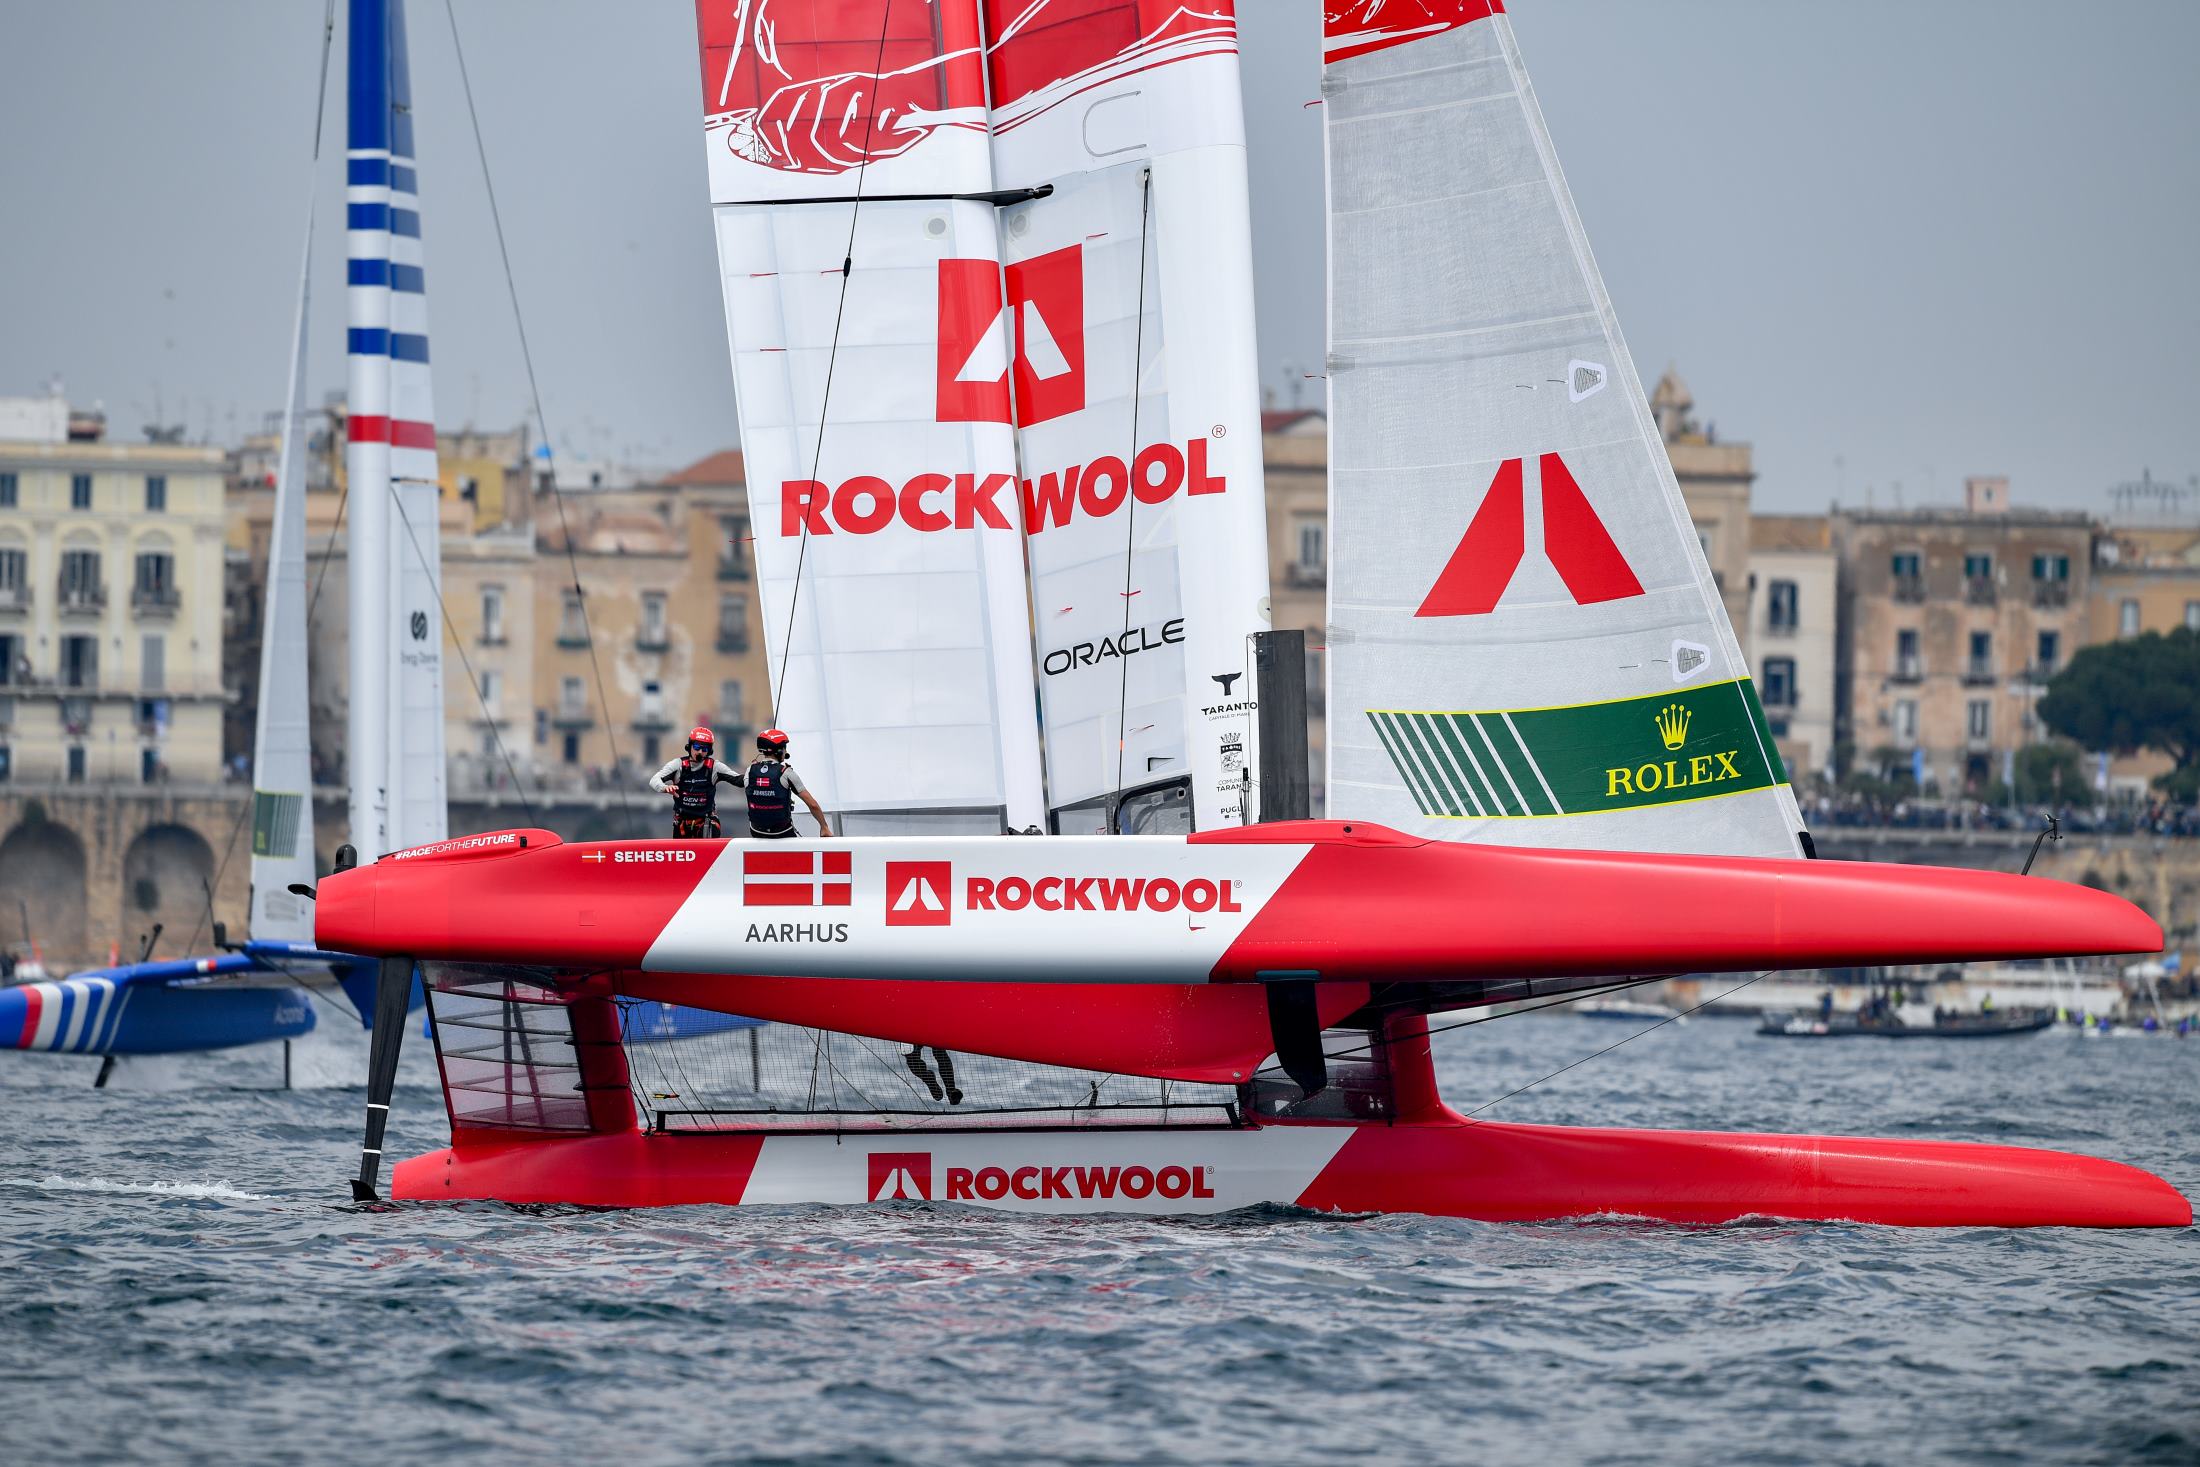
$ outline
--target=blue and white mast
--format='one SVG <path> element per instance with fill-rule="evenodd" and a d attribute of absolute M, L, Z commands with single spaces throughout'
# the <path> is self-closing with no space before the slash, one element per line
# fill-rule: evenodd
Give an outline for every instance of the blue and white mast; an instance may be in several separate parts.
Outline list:
<path fill-rule="evenodd" d="M 350 0 L 349 125 L 347 180 L 349 584 L 350 684 L 347 739 L 351 840 L 363 863 L 391 850 L 442 838 L 446 831 L 443 734 L 437 465 L 403 0 Z"/>

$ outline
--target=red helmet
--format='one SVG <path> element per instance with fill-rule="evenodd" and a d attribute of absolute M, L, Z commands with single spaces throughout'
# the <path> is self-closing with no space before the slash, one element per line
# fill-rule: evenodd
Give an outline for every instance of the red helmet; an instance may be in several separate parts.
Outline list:
<path fill-rule="evenodd" d="M 775 728 L 761 731 L 757 737 L 757 746 L 760 752 L 784 758 L 788 751 L 788 736 L 781 730 Z"/>
<path fill-rule="evenodd" d="M 706 751 L 714 750 L 715 740 L 712 730 L 707 727 L 699 726 L 691 730 L 687 746 L 690 751 L 699 749 Z"/>

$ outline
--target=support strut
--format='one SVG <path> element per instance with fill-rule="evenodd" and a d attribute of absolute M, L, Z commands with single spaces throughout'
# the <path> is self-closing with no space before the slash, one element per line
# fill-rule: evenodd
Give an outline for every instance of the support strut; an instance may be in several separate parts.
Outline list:
<path fill-rule="evenodd" d="M 377 1190 L 384 1137 L 404 1031 L 414 967 L 413 959 L 405 957 L 385 957 L 379 960 L 370 1056 L 366 1120 L 359 1174 L 351 1186 L 355 1202 L 379 1201 Z"/>
<path fill-rule="evenodd" d="M 1327 1089 L 1328 1082 L 1315 983 L 1305 979 L 1269 980 L 1264 982 L 1272 1040 L 1279 1065 L 1307 1097 Z"/>

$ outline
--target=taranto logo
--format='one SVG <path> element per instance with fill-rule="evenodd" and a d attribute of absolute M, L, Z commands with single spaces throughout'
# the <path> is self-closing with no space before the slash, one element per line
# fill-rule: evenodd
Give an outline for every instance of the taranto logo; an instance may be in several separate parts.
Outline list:
<path fill-rule="evenodd" d="M 1369 711 L 1374 732 L 1425 816 L 1447 818 L 1497 818 L 1581 814 L 1731 794 L 1783 784 L 1787 777 L 1749 681 L 1728 680 L 1670 693 L 1581 705 L 1481 712 Z M 1634 761 L 1660 748 L 1674 757 Z"/>
<path fill-rule="evenodd" d="M 1418 618 L 1485 614 L 1494 610 L 1512 581 L 1525 555 L 1523 459 L 1504 460 L 1460 541 L 1416 612 Z M 1545 554 L 1577 604 L 1585 605 L 1642 595 L 1642 585 L 1558 453 L 1545 453 L 1539 460 Z"/>
<path fill-rule="evenodd" d="M 868 1196 L 871 1201 L 906 1200 L 932 1200 L 932 1157 L 930 1153 L 904 1152 L 874 1152 L 868 1156 Z"/>
<path fill-rule="evenodd" d="M 852 901 L 852 854 L 844 851 L 752 851 L 743 853 L 743 903 L 750 907 L 847 907 Z"/>
<path fill-rule="evenodd" d="M 1011 374 L 1015 424 L 1028 427 L 1084 408 L 1086 395 L 1082 246 L 1075 245 L 1003 267 L 991 260 L 948 259 L 938 262 L 937 418 L 943 422 L 1011 422 Z"/>
<path fill-rule="evenodd" d="M 886 926 L 947 926 L 952 922 L 947 898 L 952 889 L 952 863 L 945 861 L 889 861 L 886 866 Z"/>

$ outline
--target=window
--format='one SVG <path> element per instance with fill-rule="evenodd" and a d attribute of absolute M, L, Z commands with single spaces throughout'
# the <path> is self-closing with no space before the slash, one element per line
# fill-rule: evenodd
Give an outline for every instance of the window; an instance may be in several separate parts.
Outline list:
<path fill-rule="evenodd" d="M 746 725 L 745 689 L 741 679 L 724 679 L 720 685 L 718 705 L 718 717 L 720 721 L 738 727 Z"/>
<path fill-rule="evenodd" d="M 66 776 L 69 783 L 80 783 L 85 780 L 87 771 L 86 749 L 81 745 L 71 745 L 67 751 Z"/>
<path fill-rule="evenodd" d="M 505 640 L 504 613 L 504 589 L 500 586 L 492 585 L 482 587 L 480 608 L 481 616 L 481 641 L 487 644 L 502 644 Z"/>
<path fill-rule="evenodd" d="M 746 516 L 726 515 L 719 518 L 722 546 L 717 570 L 721 579 L 748 579 L 748 561 L 749 521 Z"/>
<path fill-rule="evenodd" d="M 8 745 L 0 745 L 0 782 L 4 782 L 10 778 L 12 771 L 12 752 Z"/>
<path fill-rule="evenodd" d="M 501 671 L 494 669 L 484 669 L 480 675 L 480 696 L 483 707 L 490 716 L 494 718 L 499 706 L 503 683 Z"/>
<path fill-rule="evenodd" d="M 28 683 L 28 660 L 23 650 L 24 644 L 22 637 L 15 635 L 0 635 L 0 689 Z"/>
<path fill-rule="evenodd" d="M 65 550 L 62 557 L 60 588 L 63 607 L 81 607 L 99 605 L 103 600 L 99 551 L 94 550 Z"/>
<path fill-rule="evenodd" d="M 142 637 L 139 686 L 142 691 L 156 692 L 165 690 L 165 639 L 161 635 L 149 634 Z"/>
<path fill-rule="evenodd" d="M 90 510 L 92 506 L 92 475 L 85 473 L 71 475 L 71 510 Z"/>
<path fill-rule="evenodd" d="M 662 741 L 659 735 L 652 733 L 643 736 L 643 758 L 645 765 L 652 767 L 662 765 Z"/>
<path fill-rule="evenodd" d="M 161 775 L 161 764 L 158 749 L 148 747 L 141 749 L 140 771 L 142 783 L 150 784 L 159 782 Z"/>
<path fill-rule="evenodd" d="M 1964 562 L 1964 575 L 1966 580 L 1974 582 L 1989 580 L 1993 577 L 1993 556 L 1988 552 L 1973 552 L 1966 554 Z"/>
<path fill-rule="evenodd" d="M 159 475 L 148 475 L 145 480 L 145 511 L 150 512 L 165 512 L 167 505 L 167 486 L 165 476 Z"/>
<path fill-rule="evenodd" d="M 2070 558 L 2066 555 L 2037 554 L 2032 559 L 2032 576 L 2035 581 L 2048 582 L 2063 582 L 2069 580 Z"/>
<path fill-rule="evenodd" d="M 2035 669 L 2042 676 L 2050 675 L 2056 670 L 2059 659 L 2059 631 L 2042 631 L 2038 633 Z"/>
<path fill-rule="evenodd" d="M 1920 651 L 1920 633 L 1915 629 L 1898 629 L 1895 674 L 1898 678 L 1913 679 L 1922 675 Z"/>
<path fill-rule="evenodd" d="M 177 604 L 173 556 L 166 552 L 145 552 L 136 557 L 132 601 L 140 609 L 171 608 Z"/>
<path fill-rule="evenodd" d="M 1774 580 L 1769 583 L 1767 620 L 1770 630 L 1782 632 L 1794 632 L 1799 626 L 1799 590 L 1796 582 L 1789 580 Z"/>
<path fill-rule="evenodd" d="M 584 610 L 581 595 L 577 590 L 568 590 L 563 593 L 559 640 L 566 643 L 585 643 L 587 639 Z"/>
<path fill-rule="evenodd" d="M 2127 598 L 2121 601 L 2119 611 L 2119 624 L 2118 631 L 2120 636 L 2131 636 L 2139 633 L 2141 617 L 2139 600 Z"/>
<path fill-rule="evenodd" d="M 1917 737 L 1918 719 L 1918 705 L 1915 699 L 1899 699 L 1894 706 L 1894 729 L 1897 742 L 1906 746 L 1914 743 Z"/>
<path fill-rule="evenodd" d="M 1985 699 L 1973 699 L 1968 701 L 1966 726 L 1967 736 L 1972 741 L 1986 741 L 1990 736 L 1991 701 Z"/>
<path fill-rule="evenodd" d="M 644 592 L 641 599 L 642 620 L 639 640 L 645 646 L 664 646 L 667 641 L 667 601 L 664 592 Z"/>
<path fill-rule="evenodd" d="M 86 690 L 96 688 L 98 679 L 98 640 L 95 636 L 64 636 L 60 641 L 59 678 L 63 688 Z"/>
<path fill-rule="evenodd" d="M 1992 633 L 1985 631 L 1974 631 L 1969 634 L 1969 651 L 1967 675 L 1973 678 L 1991 678 L 1993 674 Z"/>
<path fill-rule="evenodd" d="M 2189 630 L 2200 631 L 2200 601 L 2186 601 L 2184 611 L 2184 626 Z"/>
<path fill-rule="evenodd" d="M 0 508 L 18 508 L 18 475 L 13 472 L 0 472 Z"/>
<path fill-rule="evenodd" d="M 1922 575 L 1922 556 L 1920 552 L 1912 551 L 1894 552 L 1891 563 L 1892 573 L 1898 579 L 1913 580 Z"/>
<path fill-rule="evenodd" d="M 660 682 L 653 680 L 643 682 L 637 718 L 644 721 L 658 720 L 664 717 L 662 687 Z"/>
<path fill-rule="evenodd" d="M 1326 572 L 1326 522 L 1318 518 L 1304 518 L 1295 524 L 1296 540 L 1294 567 L 1302 578 L 1310 581 L 1324 577 Z"/>
<path fill-rule="evenodd" d="M 1762 665 L 1763 683 L 1763 702 L 1770 708 L 1790 708 L 1796 703 L 1796 664 L 1793 658 L 1776 657 L 1765 659 Z"/>
<path fill-rule="evenodd" d="M 577 765 L 580 761 L 580 738 L 578 734 L 569 732 L 564 735 L 562 746 L 562 762 L 568 765 Z"/>
<path fill-rule="evenodd" d="M 586 700 L 584 681 L 580 676 L 567 676 L 561 679 L 560 712 L 568 717 L 585 712 Z"/>
<path fill-rule="evenodd" d="M 717 640 L 719 651 L 742 652 L 748 649 L 748 597 L 735 593 L 724 593 L 720 595 Z"/>
<path fill-rule="evenodd" d="M 26 550 L 12 548 L 0 548 L 0 606 L 19 606 L 27 603 L 28 558 Z"/>

